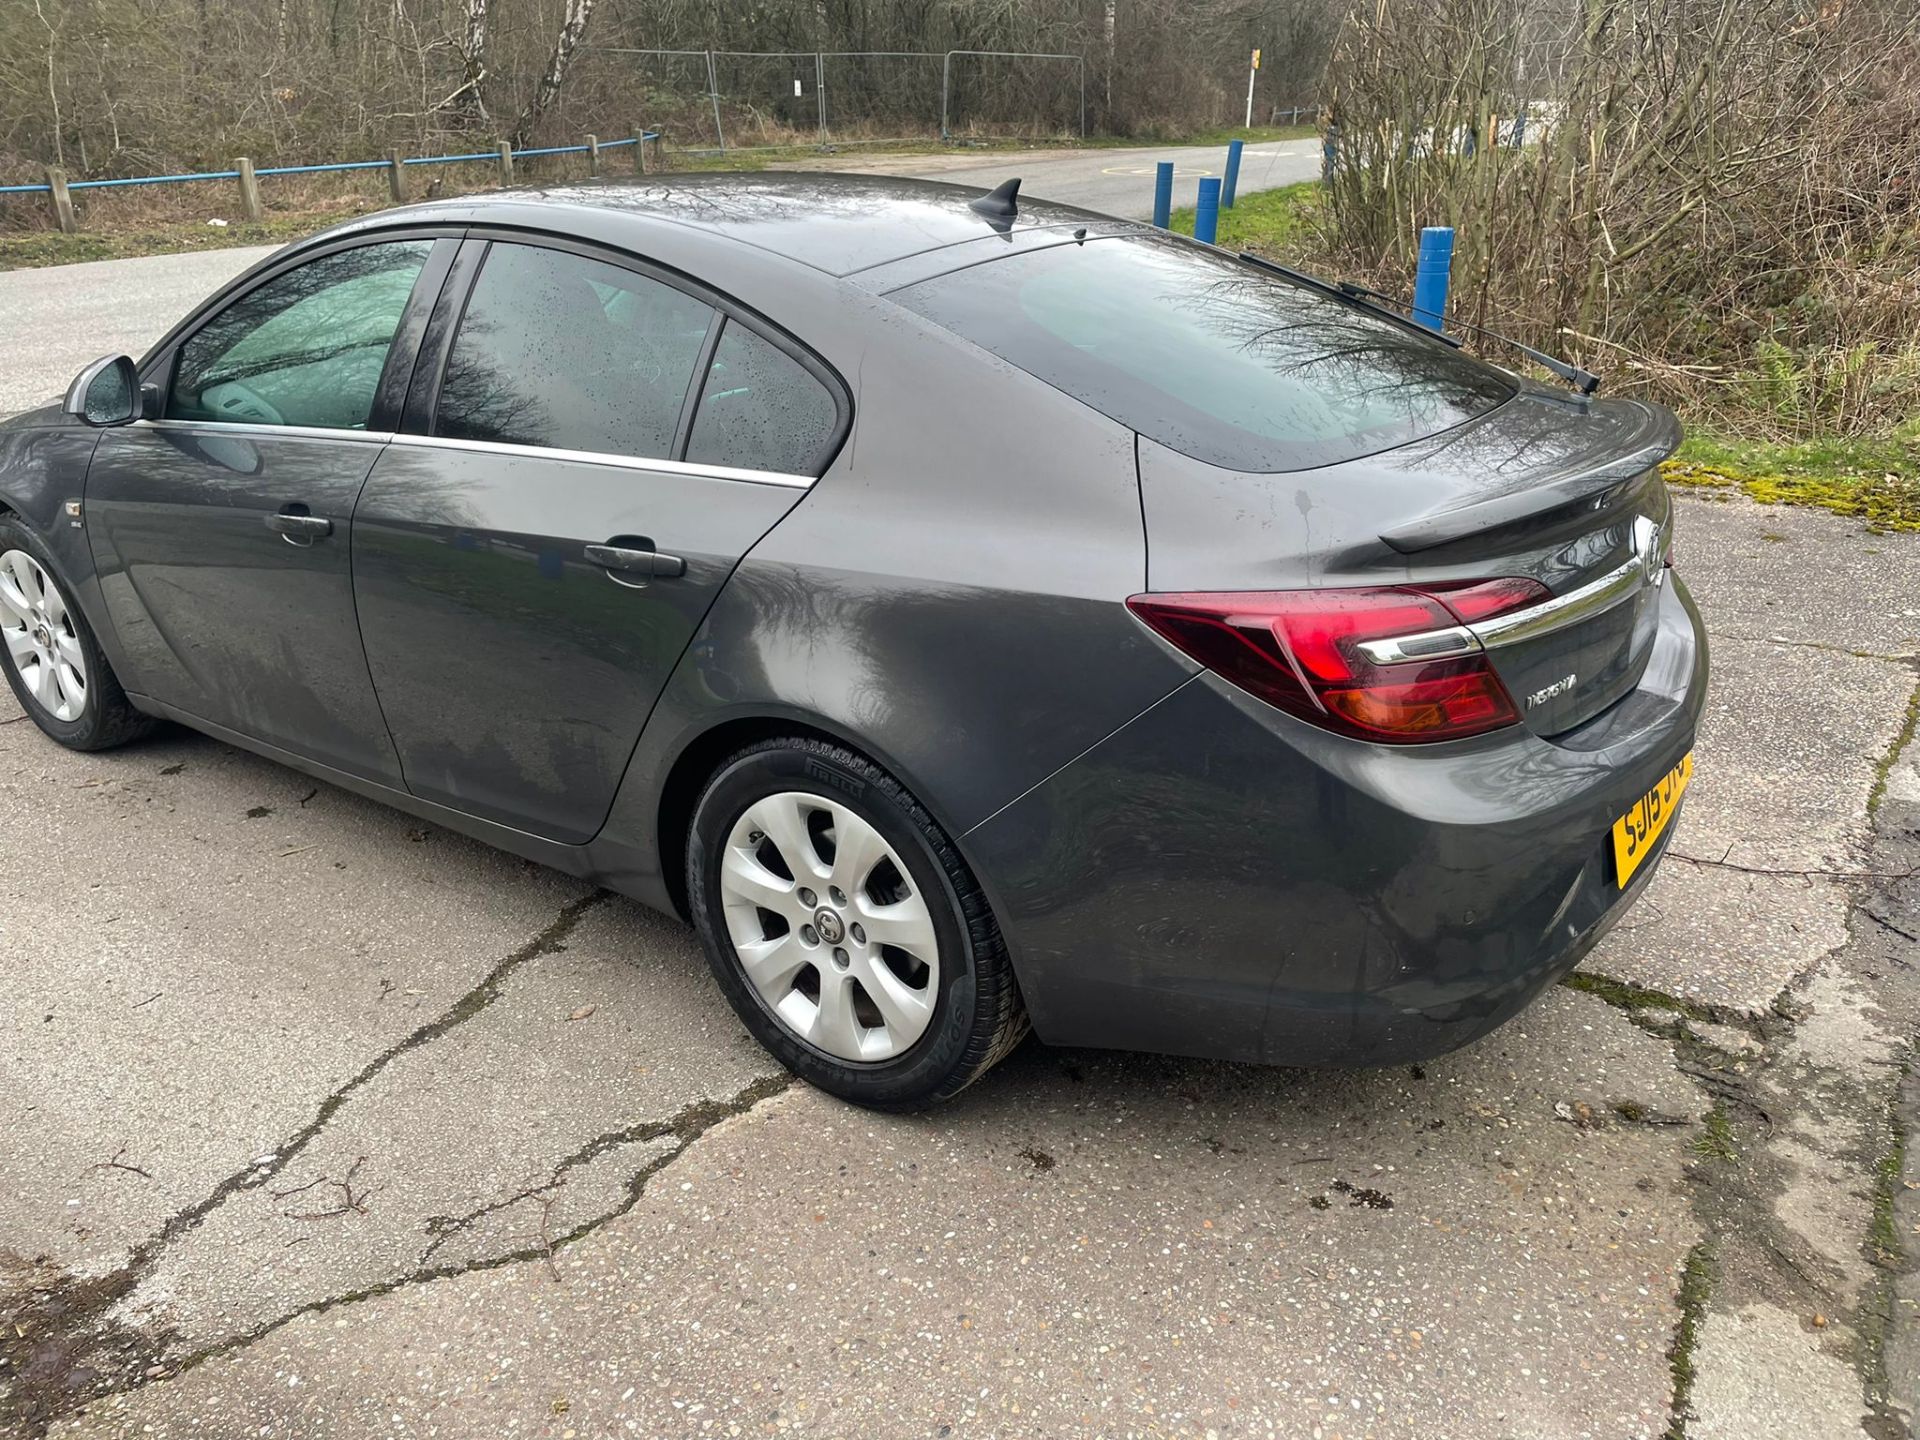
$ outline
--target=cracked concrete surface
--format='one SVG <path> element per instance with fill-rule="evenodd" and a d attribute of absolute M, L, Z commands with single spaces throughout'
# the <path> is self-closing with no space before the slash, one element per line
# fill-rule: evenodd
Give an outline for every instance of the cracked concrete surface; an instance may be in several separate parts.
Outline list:
<path fill-rule="evenodd" d="M 308 1317 L 254 1348 L 75 1428 L 77 1433 L 186 1433 L 217 1412 L 237 1427 L 401 1424 L 408 1433 L 492 1433 L 565 1397 L 567 1426 L 587 1435 L 697 1430 L 697 1419 L 758 1430 L 771 1418 L 833 1434 L 901 1434 L 898 1371 L 911 1357 L 913 1433 L 1173 1432 L 1253 1422 L 1303 1436 L 1316 1424 L 1357 1434 L 1496 1433 L 1519 1418 L 1552 1436 L 1656 1436 L 1665 1428 L 1669 1389 L 1663 1339 L 1676 1267 L 1695 1238 L 1673 1129 L 1619 1120 L 1616 1103 L 1688 1120 L 1702 1104 L 1659 1043 L 1596 1000 L 1562 991 L 1488 1045 L 1410 1073 L 1273 1072 L 1168 1060 L 1027 1050 L 956 1106 L 926 1118 L 869 1116 L 799 1090 L 714 1132 L 665 1172 L 633 1212 L 567 1252 L 558 1281 L 535 1265 L 422 1287 L 352 1319 L 345 1352 L 327 1316 Z M 320 1389 L 281 1400 L 289 1375 L 320 1375 L 351 1354 L 361 1406 L 340 1415 Z M 1586 1105 L 1598 1118 L 1590 1129 L 1561 1122 L 1555 1103 Z M 515 1357 L 511 1371 L 467 1365 L 467 1352 Z M 262 1403 L 215 1412 L 236 1393 Z"/>
<path fill-rule="evenodd" d="M 118 1308 L 124 1320 L 161 1315 L 186 1354 L 207 1348 L 339 1294 L 376 1288 L 419 1273 L 463 1268 L 497 1256 L 542 1248 L 625 1207 L 631 1186 L 679 1148 L 683 1111 L 747 1089 L 770 1068 L 713 997 L 683 929 L 631 906 L 598 905 L 500 979 L 496 1000 L 427 1043 L 406 1048 L 345 1097 L 310 1144 L 213 1210 L 173 1244 Z M 340 1194 L 323 1189 L 356 1165 L 365 1204 L 338 1215 Z M 241 1253 L 269 1258 L 236 1286 L 224 1272 L 223 1257 Z"/>
<path fill-rule="evenodd" d="M 1920 1167 L 1893 1161 L 1897 1086 L 1916 1021 L 1917 885 L 1671 863 L 1587 970 L 1637 987 L 1617 1003 L 1564 988 L 1476 1048 L 1411 1071 L 1306 1073 L 1026 1047 L 957 1104 L 927 1117 L 875 1117 L 791 1088 L 726 1013 L 683 926 L 179 731 L 111 756 L 68 756 L 22 724 L 0 724 L 0 811 L 50 837 L 60 884 L 30 848 L 0 851 L 0 945 L 16 997 L 0 1028 L 0 1319 L 0 1429 L 67 1436 L 772 1434 L 1614 1437 L 1905 1434 L 1919 1362 L 1920 1289 L 1900 1244 L 1920 1223 Z M 1920 543 L 1824 515 L 1681 499 L 1681 563 L 1710 622 L 1721 680 L 1675 849 L 1756 869 L 1900 872 L 1920 860 L 1920 767 L 1887 761 L 1920 673 Z"/>

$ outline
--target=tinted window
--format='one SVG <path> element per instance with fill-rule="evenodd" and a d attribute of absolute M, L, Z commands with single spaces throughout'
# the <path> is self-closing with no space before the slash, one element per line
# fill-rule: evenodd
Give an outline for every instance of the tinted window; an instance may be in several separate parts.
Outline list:
<path fill-rule="evenodd" d="M 894 298 L 1141 433 L 1202 461 L 1234 469 L 1267 472 L 1323 465 L 1376 452 L 1449 428 L 1510 398 L 1514 388 L 1499 372 L 1394 321 L 1231 259 L 1166 237 L 1150 236 L 1056 246 L 982 264 L 897 292 Z"/>
<path fill-rule="evenodd" d="M 438 402 L 436 429 L 440 435 L 650 458 L 671 456 L 678 422 L 713 313 L 710 307 L 676 289 L 611 265 L 564 252 L 497 243 L 489 251 L 449 355 Z"/>
<path fill-rule="evenodd" d="M 815 474 L 838 422 L 834 396 L 799 363 L 760 336 L 731 321 L 723 331 L 705 381 L 686 457 L 690 461 L 793 474 Z"/>
<path fill-rule="evenodd" d="M 172 418 L 365 429 L 387 354 L 412 289 L 434 242 L 422 240 L 363 246 L 322 257 L 263 284 L 236 301 L 183 343 L 166 412 Z"/>

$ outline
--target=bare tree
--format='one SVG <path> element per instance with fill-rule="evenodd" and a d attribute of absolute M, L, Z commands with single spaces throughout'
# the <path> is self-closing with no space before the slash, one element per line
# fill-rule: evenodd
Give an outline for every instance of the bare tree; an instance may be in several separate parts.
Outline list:
<path fill-rule="evenodd" d="M 1338 138 L 1323 259 L 1402 289 L 1422 225 L 1456 227 L 1456 305 L 1538 344 L 1567 350 L 1700 413 L 1737 408 L 1746 422 L 1790 432 L 1870 429 L 1912 412 L 1920 387 L 1920 236 L 1911 219 L 1920 148 L 1913 97 L 1920 64 L 1914 15 L 1897 4 L 1852 0 L 1809 12 L 1795 0 L 1434 0 L 1418 6 L 1368 2 L 1348 13 L 1328 77 Z M 1872 179 L 1860 172 L 1863 153 L 1882 168 Z"/>
<path fill-rule="evenodd" d="M 531 98 L 522 112 L 514 133 L 514 145 L 524 146 L 552 102 L 561 92 L 575 52 L 583 40 L 594 9 L 594 0 L 566 0 L 565 14 L 548 61 Z"/>

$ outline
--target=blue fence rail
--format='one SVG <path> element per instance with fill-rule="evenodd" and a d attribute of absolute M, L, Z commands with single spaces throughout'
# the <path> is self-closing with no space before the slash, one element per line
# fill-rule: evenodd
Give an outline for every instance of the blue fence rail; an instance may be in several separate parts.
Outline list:
<path fill-rule="evenodd" d="M 264 177 L 380 170 L 388 172 L 391 196 L 398 202 L 406 198 L 405 172 L 408 167 L 488 162 L 498 166 L 502 183 L 512 183 L 514 162 L 523 159 L 579 154 L 588 156 L 590 174 L 598 174 L 601 154 L 611 150 L 635 148 L 634 167 L 637 173 L 646 173 L 646 143 L 659 141 L 659 132 L 642 129 L 629 138 L 603 141 L 589 134 L 583 144 L 516 149 L 504 141 L 495 150 L 443 156 L 404 156 L 397 153 L 386 159 L 256 168 L 243 156 L 233 169 L 162 175 L 68 181 L 57 167 L 48 167 L 45 182 L 0 184 L 0 196 L 38 194 L 50 196 L 61 230 L 70 232 L 78 227 L 70 198 L 75 191 L 186 183 L 238 181 L 242 209 L 250 221 L 262 218 L 256 181 Z"/>

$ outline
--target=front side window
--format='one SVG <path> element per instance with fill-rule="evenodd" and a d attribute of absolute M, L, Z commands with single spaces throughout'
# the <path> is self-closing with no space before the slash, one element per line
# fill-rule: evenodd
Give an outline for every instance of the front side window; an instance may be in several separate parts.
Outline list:
<path fill-rule="evenodd" d="M 422 240 L 367 245 L 326 255 L 266 282 L 235 301 L 182 345 L 168 399 L 167 418 L 365 430 L 387 356 L 410 295 L 434 242 Z"/>
<path fill-rule="evenodd" d="M 1500 373 L 1403 324 L 1234 259 L 1162 235 L 1058 245 L 992 260 L 898 291 L 891 297 L 1151 439 L 1210 464 L 1253 473 L 1298 470 L 1362 457 L 1447 430 L 1510 399 L 1516 387 Z"/>
<path fill-rule="evenodd" d="M 838 412 L 833 395 L 802 365 L 767 340 L 731 320 L 723 329 L 705 380 L 686 455 L 688 461 L 752 470 L 817 475 L 838 424 Z"/>
<path fill-rule="evenodd" d="M 674 288 L 618 267 L 574 254 L 518 244 L 494 243 L 488 254 L 451 347 L 440 389 L 434 429 L 442 436 L 647 458 L 671 458 L 681 412 L 714 314 L 710 306 Z"/>

